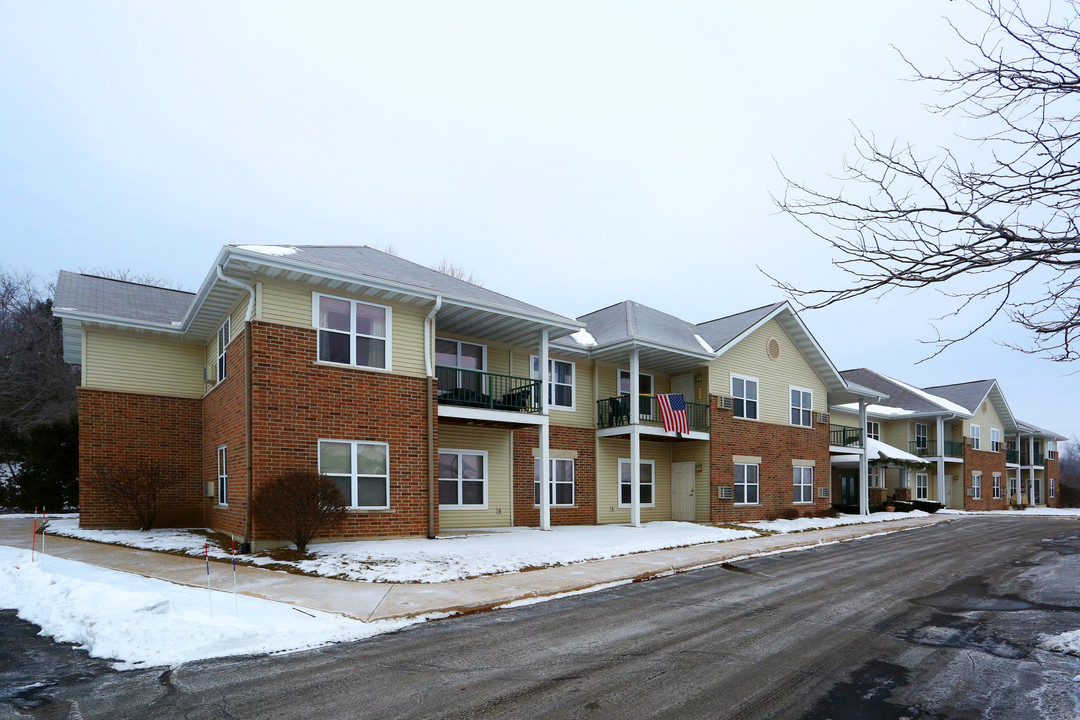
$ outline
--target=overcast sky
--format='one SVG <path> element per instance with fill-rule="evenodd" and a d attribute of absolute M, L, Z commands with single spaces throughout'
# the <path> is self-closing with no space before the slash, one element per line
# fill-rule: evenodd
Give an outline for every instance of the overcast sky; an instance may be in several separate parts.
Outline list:
<path fill-rule="evenodd" d="M 122 3 L 0 2 L 0 265 L 52 279 L 58 269 L 127 268 L 196 289 L 225 243 L 360 244 L 386 247 L 425 265 L 447 258 L 471 270 L 486 287 L 572 317 L 630 298 L 696 323 L 783 299 L 759 269 L 798 284 L 838 282 L 827 247 L 777 210 L 769 197 L 784 193 L 781 173 L 823 187 L 852 149 L 853 126 L 932 150 L 955 143 L 960 121 L 927 113 L 934 89 L 916 82 L 895 48 L 932 70 L 965 53 L 943 18 L 977 30 L 970 8 L 954 2 L 597 3 Z M 1070 435 L 1080 431 L 1076 369 L 1026 357 L 994 343 L 1025 339 L 1003 322 L 920 366 L 934 332 L 928 321 L 951 307 L 938 294 L 891 294 L 878 303 L 862 301 L 802 315 L 838 368 L 868 367 L 923 386 L 997 377 L 1016 416 Z"/>

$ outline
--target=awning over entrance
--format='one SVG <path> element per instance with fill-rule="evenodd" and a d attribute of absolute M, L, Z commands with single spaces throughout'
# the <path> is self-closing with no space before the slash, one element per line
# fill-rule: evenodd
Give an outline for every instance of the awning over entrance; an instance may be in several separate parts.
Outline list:
<path fill-rule="evenodd" d="M 897 461 L 907 463 L 928 464 L 925 459 L 869 437 L 865 439 L 867 459 L 868 462 L 888 463 L 890 461 Z M 858 466 L 860 455 L 836 455 L 831 458 L 831 465 L 835 467 Z"/>

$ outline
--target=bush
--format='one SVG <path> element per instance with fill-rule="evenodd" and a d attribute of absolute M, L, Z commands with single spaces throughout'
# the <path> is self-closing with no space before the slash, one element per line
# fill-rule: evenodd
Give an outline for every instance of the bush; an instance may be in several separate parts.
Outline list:
<path fill-rule="evenodd" d="M 339 526 L 345 519 L 347 512 L 345 501 L 338 486 L 326 476 L 312 470 L 297 470 L 287 472 L 261 488 L 255 496 L 252 509 L 255 520 L 277 536 L 287 538 L 295 544 L 298 552 L 305 553 L 308 544 L 322 531 Z"/>
<path fill-rule="evenodd" d="M 935 502 L 916 500 L 912 502 L 912 504 L 914 509 L 930 513 L 934 513 L 943 508 L 945 505 Z"/>
<path fill-rule="evenodd" d="M 161 462 L 144 460 L 133 460 L 120 463 L 95 467 L 95 478 L 86 482 L 88 486 L 101 495 L 106 501 L 114 506 L 141 530 L 149 530 L 154 527 L 164 495 L 187 480 L 185 473 L 178 468 Z"/>
<path fill-rule="evenodd" d="M 894 507 L 896 512 L 901 512 L 908 513 L 915 509 L 914 503 L 907 501 L 891 501 L 890 504 Z"/>
<path fill-rule="evenodd" d="M 10 424 L 0 425 L 0 507 L 27 511 L 44 508 L 53 511 L 73 510 L 78 504 L 78 420 L 73 416 L 69 419 L 41 424 L 19 434 Z"/>
<path fill-rule="evenodd" d="M 800 514 L 797 508 L 792 507 L 790 508 L 786 508 L 779 512 L 779 518 L 786 520 L 794 520 L 800 517 Z"/>
<path fill-rule="evenodd" d="M 859 506 L 855 504 L 849 504 L 833 503 L 830 508 L 838 514 L 859 514 L 860 510 Z"/>
<path fill-rule="evenodd" d="M 1062 507 L 1075 508 L 1080 507 L 1080 489 L 1065 484 L 1061 484 L 1057 492 L 1058 505 Z"/>

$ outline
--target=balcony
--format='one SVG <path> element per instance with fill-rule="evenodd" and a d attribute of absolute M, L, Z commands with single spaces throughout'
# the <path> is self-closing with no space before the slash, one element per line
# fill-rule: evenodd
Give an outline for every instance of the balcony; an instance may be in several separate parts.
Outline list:
<path fill-rule="evenodd" d="M 1020 463 L 1023 466 L 1036 466 L 1034 467 L 1044 466 L 1044 456 L 1037 452 L 1034 456 L 1034 463 L 1030 462 L 1031 456 L 1027 453 L 1022 453 Z"/>
<path fill-rule="evenodd" d="M 861 428 L 831 424 L 830 427 L 830 445 L 842 447 L 862 447 L 863 444 Z"/>
<path fill-rule="evenodd" d="M 1006 450 L 1006 464 L 1019 464 L 1020 460 L 1019 453 L 1017 450 Z"/>
<path fill-rule="evenodd" d="M 435 366 L 435 373 L 438 383 L 438 404 L 481 409 L 533 414 L 540 413 L 540 380 L 444 366 Z"/>
<path fill-rule="evenodd" d="M 938 443 L 935 441 L 914 440 L 909 442 L 909 452 L 914 455 L 921 457 L 939 457 Z M 964 455 L 964 443 L 961 441 L 952 441 L 946 440 L 941 443 L 942 457 L 958 457 L 962 458 Z"/>
<path fill-rule="evenodd" d="M 597 401 L 597 429 L 604 429 L 630 425 L 630 396 L 623 395 L 618 397 L 605 398 Z M 658 403 L 653 395 L 640 395 L 639 400 L 639 422 L 652 425 L 662 425 L 663 421 Z M 709 426 L 709 408 L 707 404 L 686 402 L 687 421 L 690 430 L 706 431 Z"/>

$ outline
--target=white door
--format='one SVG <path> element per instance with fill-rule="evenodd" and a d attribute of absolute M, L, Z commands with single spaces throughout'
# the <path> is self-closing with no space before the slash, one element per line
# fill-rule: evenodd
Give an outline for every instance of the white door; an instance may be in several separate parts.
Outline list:
<path fill-rule="evenodd" d="M 695 490 L 695 462 L 678 462 L 671 465 L 672 520 L 681 521 L 694 521 L 696 517 Z"/>
<path fill-rule="evenodd" d="M 686 402 L 695 402 L 694 389 L 694 379 L 693 375 L 680 375 L 671 378 L 671 393 L 676 394 L 682 394 Z"/>

